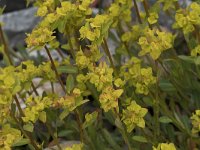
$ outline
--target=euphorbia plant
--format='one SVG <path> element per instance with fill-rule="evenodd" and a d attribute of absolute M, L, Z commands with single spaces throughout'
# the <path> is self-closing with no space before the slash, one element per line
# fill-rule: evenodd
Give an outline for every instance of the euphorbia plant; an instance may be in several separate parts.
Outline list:
<path fill-rule="evenodd" d="M 73 0 L 69 1 L 49 0 L 39 0 L 34 3 L 38 8 L 36 15 L 41 17 L 41 21 L 26 38 L 27 48 L 32 51 L 46 51 L 49 61 L 43 61 L 39 64 L 35 64 L 33 60 L 26 60 L 17 65 L 13 60 L 9 49 L 9 45 L 6 41 L 1 28 L 1 51 L 6 59 L 7 66 L 0 69 L 0 123 L 1 127 L 0 134 L 0 149 L 42 149 L 53 143 L 59 149 L 73 150 L 90 149 L 100 150 L 105 149 L 144 149 L 163 150 L 186 149 L 198 149 L 200 144 L 199 136 L 200 126 L 199 100 L 200 94 L 199 73 L 199 44 L 200 40 L 199 27 L 199 18 L 200 4 L 192 3 L 186 8 L 182 8 L 177 0 L 158 0 L 153 5 L 149 5 L 147 0 L 115 0 L 108 8 L 104 8 L 97 14 L 93 14 L 91 6 L 94 0 Z M 161 13 L 168 15 L 173 22 L 173 29 L 167 29 L 159 24 L 159 18 Z M 66 148 L 62 147 L 60 140 L 76 140 L 80 143 Z M 51 91 L 43 91 L 42 95 L 37 90 L 47 82 L 51 84 Z M 63 44 L 55 37 L 55 32 L 59 32 L 67 42 Z M 58 61 L 53 59 L 51 51 L 56 50 L 62 59 Z M 112 56 L 109 40 L 113 40 L 116 47 Z M 61 86 L 62 94 L 57 94 L 54 89 Z M 181 44 L 186 47 L 187 53 L 181 51 Z M 38 85 L 33 82 L 37 77 L 41 79 Z M 144 7 L 144 11 L 139 10 L 138 3 Z M 62 53 L 60 49 L 67 52 L 67 56 Z"/>

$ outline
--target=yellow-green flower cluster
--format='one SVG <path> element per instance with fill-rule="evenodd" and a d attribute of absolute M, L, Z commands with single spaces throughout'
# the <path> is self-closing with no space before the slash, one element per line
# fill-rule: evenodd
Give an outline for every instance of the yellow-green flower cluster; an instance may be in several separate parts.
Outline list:
<path fill-rule="evenodd" d="M 106 62 L 100 62 L 99 66 L 91 68 L 90 72 L 87 75 L 88 78 L 91 83 L 94 84 L 98 91 L 100 91 L 102 90 L 106 87 L 112 85 L 113 79 L 113 74 L 112 76 L 113 70 L 113 69 L 107 66 Z"/>
<path fill-rule="evenodd" d="M 23 88 L 24 89 L 26 90 L 30 89 L 32 82 L 31 83 L 32 79 L 35 79 L 33 78 L 37 77 L 41 76 L 41 71 L 38 67 L 34 65 L 33 61 L 24 61 L 26 62 L 22 62 L 21 65 L 20 64 L 17 68 L 16 66 L 16 73 L 15 73 L 20 80 L 21 84 Z"/>
<path fill-rule="evenodd" d="M 152 68 L 148 67 L 146 68 L 142 68 L 141 65 L 141 60 L 135 57 L 132 57 L 128 62 L 121 67 L 121 76 L 128 81 L 129 84 L 134 86 L 135 88 L 136 86 L 136 93 L 147 95 L 149 92 L 149 87 L 154 84 L 156 83 L 156 77 L 153 76 Z"/>
<path fill-rule="evenodd" d="M 194 2 L 192 3 L 185 9 L 180 9 L 176 12 L 175 19 L 176 21 L 174 25 L 174 28 L 181 28 L 183 30 L 184 34 L 187 34 L 194 31 L 195 30 L 195 26 L 199 26 L 200 24 L 200 5 L 198 3 Z"/>
<path fill-rule="evenodd" d="M 38 16 L 42 17 L 46 15 L 47 14 L 49 10 L 53 10 L 54 6 L 54 0 L 48 0 L 40 1 L 40 0 L 36 2 L 35 5 L 38 6 L 37 15 Z"/>
<path fill-rule="evenodd" d="M 39 65 L 38 69 L 39 68 L 40 73 L 40 77 L 41 77 L 46 80 L 49 81 L 55 81 L 56 79 L 55 73 L 54 72 L 51 67 L 51 62 L 47 61 L 49 62 L 44 62 L 40 65 Z M 57 67 L 58 65 L 58 64 L 55 60 L 54 62 Z"/>
<path fill-rule="evenodd" d="M 73 144 L 72 147 L 68 147 L 64 150 L 83 150 L 83 146 L 85 146 L 81 143 L 82 144 Z"/>
<path fill-rule="evenodd" d="M 93 64 L 99 61 L 99 60 L 102 56 L 102 55 L 98 49 L 97 46 L 96 46 L 93 45 L 89 47 L 89 50 L 85 50 L 85 52 L 84 52 L 80 49 L 76 54 L 76 63 L 80 70 L 81 69 L 88 68 L 90 68 L 88 69 L 93 68 Z"/>
<path fill-rule="evenodd" d="M 6 105 L 0 105 L 0 124 L 4 124 L 8 119 L 10 114 L 10 107 L 9 109 L 10 105 L 8 104 Z"/>
<path fill-rule="evenodd" d="M 118 23 L 119 21 L 123 19 L 124 21 L 129 22 L 131 21 L 131 9 L 133 5 L 132 0 L 117 0 L 119 1 L 115 1 L 114 4 L 113 2 L 109 8 L 109 14 L 112 18 L 113 16 L 113 26 L 115 27 Z"/>
<path fill-rule="evenodd" d="M 14 128 L 10 127 L 10 125 L 6 124 L 5 124 L 0 131 L 0 150 L 9 150 L 13 149 L 11 147 L 13 143 L 21 139 L 22 138 L 21 133 L 20 131 Z"/>
<path fill-rule="evenodd" d="M 145 35 L 139 38 L 139 42 L 138 42 L 141 47 L 142 50 L 139 52 L 139 56 L 144 56 L 142 55 L 150 54 L 151 57 L 155 60 L 157 60 L 160 56 L 162 52 L 173 47 L 174 36 L 170 33 L 164 32 L 160 32 L 159 30 L 155 29 L 152 30 L 148 28 L 147 27 L 146 32 L 144 32 Z"/>
<path fill-rule="evenodd" d="M 76 55 L 76 62 L 77 66 L 81 69 L 87 68 L 90 64 L 91 63 L 87 56 L 85 56 L 82 50 L 81 50 L 77 52 Z"/>
<path fill-rule="evenodd" d="M 34 47 L 43 46 L 47 43 L 53 44 L 52 43 L 53 41 L 55 45 L 55 37 L 52 35 L 54 30 L 57 28 L 61 33 L 68 32 L 72 32 L 73 30 L 66 31 L 67 27 L 68 29 L 74 26 L 79 27 L 84 21 L 87 15 L 90 15 L 92 12 L 91 8 L 89 8 L 89 5 L 94 1 L 92 0 L 82 0 L 75 4 L 71 2 L 67 1 L 62 1 L 60 5 L 62 6 L 56 8 L 56 10 L 54 10 L 55 5 L 53 0 L 48 0 L 46 1 L 40 1 L 36 2 L 36 5 L 39 6 L 37 13 L 38 16 L 44 16 L 43 20 L 40 23 L 32 32 L 31 34 L 27 34 L 27 37 L 26 42 L 28 47 Z"/>
<path fill-rule="evenodd" d="M 82 94 L 82 91 L 78 88 L 74 88 L 71 94 L 69 95 L 67 95 L 58 99 L 53 102 L 52 106 L 55 107 L 59 107 L 57 108 L 61 107 L 66 108 L 71 112 L 72 111 L 77 107 L 82 104 L 88 101 L 89 100 L 83 100 L 83 98 L 81 94 Z"/>
<path fill-rule="evenodd" d="M 102 109 L 106 112 L 107 112 L 112 109 L 115 108 L 119 107 L 118 106 L 118 98 L 122 95 L 123 91 L 122 89 L 116 89 L 118 90 L 113 89 L 113 87 L 111 86 L 109 86 L 103 89 L 101 94 L 100 95 L 99 100 L 101 104 Z"/>
<path fill-rule="evenodd" d="M 55 39 L 55 36 L 53 36 L 53 31 L 49 30 L 50 29 L 46 27 L 44 28 L 39 28 L 41 27 L 34 29 L 31 34 L 27 34 L 26 43 L 27 43 L 27 47 L 42 47 L 47 43 Z"/>
<path fill-rule="evenodd" d="M 192 133 L 195 133 L 193 134 L 200 132 L 200 110 L 196 110 L 194 114 L 192 115 L 190 119 L 191 119 L 193 127 L 192 129 Z"/>
<path fill-rule="evenodd" d="M 121 37 L 122 41 L 125 42 L 130 42 L 137 41 L 142 34 L 143 33 L 143 29 L 141 25 L 136 25 L 132 26 L 132 27 L 131 31 L 128 31 L 124 33 Z"/>
<path fill-rule="evenodd" d="M 154 12 L 151 12 L 149 15 L 148 20 L 149 24 L 153 24 L 157 23 L 158 19 L 158 13 Z"/>
<path fill-rule="evenodd" d="M 22 118 L 24 122 L 32 122 L 34 123 L 39 119 L 44 122 L 46 122 L 46 114 L 44 110 L 45 108 L 49 108 L 51 106 L 52 102 L 50 98 L 46 97 L 42 98 L 43 97 L 34 97 L 34 98 L 31 96 L 27 98 L 25 104 L 26 102 L 26 109 L 25 107 L 24 112 L 25 116 L 23 117 Z"/>
<path fill-rule="evenodd" d="M 100 64 L 98 66 L 92 65 L 88 68 L 88 72 L 87 75 L 79 74 L 77 77 L 77 83 L 78 81 L 79 85 L 83 85 L 85 88 L 84 84 L 87 80 L 88 81 L 93 84 L 97 89 L 97 91 L 102 92 L 99 97 L 99 99 L 101 106 L 104 110 L 106 112 L 113 108 L 119 107 L 118 106 L 118 99 L 121 95 L 124 92 L 122 91 L 124 90 L 120 89 L 115 90 L 113 87 L 113 80 L 116 87 L 120 87 L 125 83 L 119 78 L 115 80 L 113 78 L 113 69 L 107 66 L 106 62 L 100 62 Z"/>
<path fill-rule="evenodd" d="M 196 56 L 200 54 L 200 45 L 197 46 L 193 49 L 191 51 L 191 56 Z"/>
<path fill-rule="evenodd" d="M 0 105 L 10 104 L 12 101 L 12 96 L 14 95 L 21 90 L 20 79 L 15 72 L 15 68 L 12 66 L 8 66 L 10 67 L 2 68 L 0 70 L 0 84 L 1 88 L 0 89 L 1 89 L 0 96 Z"/>
<path fill-rule="evenodd" d="M 145 122 L 143 118 L 146 114 L 149 111 L 145 108 L 143 108 L 134 101 L 132 101 L 130 105 L 126 108 L 128 109 L 124 109 L 122 113 L 123 113 L 122 120 L 126 126 L 127 127 L 127 131 L 130 132 L 137 126 L 143 128 L 145 127 Z"/>
<path fill-rule="evenodd" d="M 176 150 L 176 148 L 174 144 L 172 143 L 159 143 L 157 147 L 154 147 L 153 145 L 153 150 Z"/>
<path fill-rule="evenodd" d="M 93 18 L 91 18 L 86 20 L 86 24 L 80 28 L 82 29 L 79 30 L 80 34 L 80 38 L 83 39 L 87 38 L 88 39 L 95 44 L 100 44 L 103 40 L 103 38 L 107 36 L 108 32 L 108 30 L 112 22 L 112 17 L 110 17 L 110 16 L 106 14 L 101 14 L 103 15 L 97 15 Z"/>
<path fill-rule="evenodd" d="M 98 116 L 98 112 L 96 111 L 95 111 L 91 113 L 86 113 L 85 117 L 85 121 L 83 125 L 84 129 L 85 128 L 91 125 L 96 121 Z"/>

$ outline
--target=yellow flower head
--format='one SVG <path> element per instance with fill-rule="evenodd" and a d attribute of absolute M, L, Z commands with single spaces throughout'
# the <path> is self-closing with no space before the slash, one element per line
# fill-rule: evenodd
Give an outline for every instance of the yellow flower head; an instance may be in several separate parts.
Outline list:
<path fill-rule="evenodd" d="M 162 52 L 168 49 L 173 47 L 174 36 L 170 33 L 165 32 L 161 32 L 157 30 L 146 29 L 148 30 L 145 32 L 145 36 L 140 37 L 139 42 L 138 42 L 142 49 L 139 53 L 139 56 L 141 56 L 145 55 L 149 53 L 151 57 L 155 60 L 158 59 Z"/>
<path fill-rule="evenodd" d="M 47 28 L 39 28 L 41 27 L 34 29 L 31 34 L 27 34 L 26 43 L 27 43 L 27 47 L 34 47 L 43 46 L 47 43 L 53 40 L 54 38 L 55 40 L 55 36 L 52 36 L 53 32 L 54 31 L 51 31 Z"/>
<path fill-rule="evenodd" d="M 118 98 L 122 95 L 123 91 L 122 89 L 114 90 L 113 87 L 109 86 L 105 88 L 104 88 L 99 98 L 99 100 L 101 104 L 101 106 L 105 112 L 106 112 L 114 108 L 117 108 L 118 106 Z"/>
<path fill-rule="evenodd" d="M 127 127 L 127 131 L 130 132 L 137 126 L 143 128 L 145 127 L 145 122 L 143 118 L 146 114 L 149 111 L 145 108 L 143 108 L 140 106 L 134 101 L 132 101 L 130 105 L 126 108 L 128 109 L 123 110 L 123 115 L 122 120 L 126 126 Z"/>
<path fill-rule="evenodd" d="M 153 150 L 176 150 L 176 148 L 174 144 L 172 143 L 159 143 L 157 148 L 153 146 Z"/>
<path fill-rule="evenodd" d="M 191 119 L 193 127 L 192 129 L 192 133 L 195 133 L 193 134 L 200 132 L 200 110 L 196 110 L 195 113 L 193 113 L 190 119 Z"/>

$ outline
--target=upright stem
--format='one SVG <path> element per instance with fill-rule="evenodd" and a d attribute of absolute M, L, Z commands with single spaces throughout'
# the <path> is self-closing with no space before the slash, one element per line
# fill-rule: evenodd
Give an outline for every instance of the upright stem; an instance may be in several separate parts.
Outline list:
<path fill-rule="evenodd" d="M 4 46 L 4 52 L 6 55 L 9 61 L 10 65 L 14 65 L 13 64 L 11 57 L 10 58 L 8 47 L 5 39 L 1 25 L 0 26 L 0 37 L 2 42 Z"/>
<path fill-rule="evenodd" d="M 139 11 L 136 0 L 133 0 L 136 13 L 138 20 L 139 23 L 142 24 L 142 22 Z"/>
<path fill-rule="evenodd" d="M 84 136 L 82 124 L 81 119 L 79 113 L 80 112 L 76 109 L 75 108 L 75 113 L 77 121 L 79 127 L 80 135 L 80 139 L 82 143 L 84 140 Z"/>
<path fill-rule="evenodd" d="M 49 51 L 49 50 L 45 44 L 45 49 L 49 57 L 54 71 L 56 75 L 58 80 L 59 80 L 60 83 L 64 93 L 66 93 L 66 91 L 63 83 L 62 82 L 57 70 L 52 57 L 51 56 L 50 52 Z M 79 125 L 80 137 L 81 141 L 83 141 L 83 130 L 81 120 L 79 114 L 77 110 L 75 110 L 75 114 L 77 119 L 78 127 Z"/>
<path fill-rule="evenodd" d="M 154 130 L 155 128 L 154 135 L 155 140 L 157 139 L 160 133 L 159 117 L 159 94 L 158 96 L 159 91 L 159 87 L 158 83 L 159 85 L 159 81 L 158 77 L 159 79 L 158 74 L 158 62 L 156 61 L 155 60 L 156 70 L 157 75 L 156 80 L 156 93 L 155 100 L 154 109 L 154 113 L 155 117 L 154 115 L 155 119 L 154 117 L 155 121 L 155 126 Z"/>
<path fill-rule="evenodd" d="M 72 43 L 70 36 L 70 32 L 69 32 L 68 28 L 65 29 L 67 30 L 66 33 L 67 39 L 69 43 L 70 49 L 71 54 L 74 59 L 75 57 L 75 53 Z"/>
<path fill-rule="evenodd" d="M 144 1 L 142 2 L 146 13 L 146 16 L 149 17 L 149 10 L 148 12 L 149 7 L 147 1 L 146 0 L 142 0 Z M 148 23 L 150 29 L 152 29 L 152 25 Z"/>
<path fill-rule="evenodd" d="M 110 63 L 112 68 L 116 71 L 116 69 L 113 62 L 111 54 L 109 50 L 107 42 L 105 38 L 103 39 L 104 43 L 104 50 L 109 59 Z"/>
<path fill-rule="evenodd" d="M 25 116 L 23 111 L 21 107 L 18 99 L 16 95 L 12 96 L 14 97 L 15 102 L 20 114 L 20 116 L 24 117 Z"/>
<path fill-rule="evenodd" d="M 123 128 L 118 128 L 121 132 L 122 138 L 123 136 L 124 141 L 128 147 L 129 150 L 132 150 L 131 145 L 128 138 L 127 133 L 123 126 L 121 127 Z M 115 112 L 116 118 L 118 118 L 119 119 L 121 123 L 122 125 L 122 122 L 121 122 L 120 117 L 116 109 L 114 109 L 114 114 Z"/>
<path fill-rule="evenodd" d="M 129 56 L 130 58 L 132 56 L 131 51 L 129 49 L 127 42 L 123 42 L 121 38 L 120 39 L 121 43 L 123 43 L 126 49 Z M 118 34 L 119 34 L 120 37 L 124 32 L 120 21 L 118 26 L 119 28 Z"/>
<path fill-rule="evenodd" d="M 30 140 L 31 144 L 35 149 L 36 150 L 40 150 L 40 149 L 37 144 L 34 140 L 31 135 L 24 130 L 20 123 L 14 115 L 11 115 L 14 120 L 19 127 L 25 137 Z"/>
<path fill-rule="evenodd" d="M 63 60 L 64 58 L 64 56 L 60 48 L 57 48 L 56 50 L 61 57 Z"/>
<path fill-rule="evenodd" d="M 62 150 L 62 147 L 61 147 L 57 138 L 58 137 L 55 137 L 54 133 L 53 133 L 51 125 L 50 126 L 47 122 L 46 124 L 47 128 L 54 141 L 55 141 L 57 146 L 59 150 Z"/>
<path fill-rule="evenodd" d="M 52 65 L 52 67 L 56 75 L 57 79 L 58 79 L 64 93 L 66 92 L 64 85 L 59 75 L 54 62 L 49 50 L 46 45 L 44 47 L 47 53 Z"/>
<path fill-rule="evenodd" d="M 38 93 L 36 88 L 33 83 L 33 81 L 31 84 L 32 88 L 36 95 L 37 96 L 39 96 L 39 93 Z"/>

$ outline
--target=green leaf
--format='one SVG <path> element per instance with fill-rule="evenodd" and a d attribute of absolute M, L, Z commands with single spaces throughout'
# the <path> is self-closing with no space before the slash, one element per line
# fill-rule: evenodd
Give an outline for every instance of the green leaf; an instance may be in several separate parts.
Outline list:
<path fill-rule="evenodd" d="M 67 117 L 69 113 L 70 113 L 68 109 L 65 109 L 59 116 L 59 117 L 62 121 L 65 117 Z"/>
<path fill-rule="evenodd" d="M 65 27 L 66 21 L 62 20 L 63 21 L 59 21 L 58 27 L 58 31 L 61 33 L 63 33 L 65 29 Z"/>
<path fill-rule="evenodd" d="M 120 150 L 121 149 L 117 142 L 112 138 L 114 138 L 106 129 L 102 129 L 102 132 L 105 139 L 109 144 L 110 145 L 112 146 L 114 150 Z"/>
<path fill-rule="evenodd" d="M 70 65 L 64 65 L 66 66 L 61 66 L 57 67 L 58 72 L 61 73 L 78 73 L 78 68 L 74 66 Z"/>
<path fill-rule="evenodd" d="M 58 137 L 66 137 L 72 134 L 74 132 L 71 130 L 60 130 L 62 131 L 58 132 Z"/>
<path fill-rule="evenodd" d="M 25 124 L 23 127 L 24 130 L 31 132 L 33 132 L 34 127 L 32 123 L 27 123 L 29 124 Z"/>
<path fill-rule="evenodd" d="M 47 112 L 43 111 L 41 112 L 40 112 L 39 116 L 39 120 L 43 122 L 44 124 L 46 121 L 46 113 Z"/>
<path fill-rule="evenodd" d="M 98 112 L 95 111 L 89 114 L 88 112 L 85 116 L 85 122 L 83 124 L 83 129 L 88 128 L 86 127 L 90 126 L 97 120 Z"/>
<path fill-rule="evenodd" d="M 159 82 L 159 86 L 163 91 L 168 92 L 175 92 L 176 90 L 176 88 L 168 81 L 166 80 L 162 80 Z"/>
<path fill-rule="evenodd" d="M 133 136 L 132 139 L 138 142 L 147 143 L 148 142 L 146 138 L 142 136 Z"/>
<path fill-rule="evenodd" d="M 173 121 L 169 118 L 170 117 L 165 116 L 163 116 L 159 118 L 159 122 L 164 123 L 169 123 Z"/>
<path fill-rule="evenodd" d="M 123 126 L 120 119 L 118 118 L 116 119 L 115 120 L 115 124 L 119 129 L 123 130 Z"/>
<path fill-rule="evenodd" d="M 69 50 L 70 48 L 68 44 L 65 44 L 61 46 L 62 49 Z"/>
<path fill-rule="evenodd" d="M 66 90 L 69 95 L 70 93 L 74 87 L 74 78 L 71 74 L 69 75 L 68 75 L 66 83 Z"/>
<path fill-rule="evenodd" d="M 2 15 L 4 10 L 5 10 L 6 6 L 2 6 L 4 7 L 0 7 L 0 15 Z"/>
<path fill-rule="evenodd" d="M 191 56 L 179 55 L 181 56 L 177 56 L 182 60 L 185 61 L 185 62 L 194 64 L 195 63 L 195 59 L 194 58 L 196 57 Z"/>
<path fill-rule="evenodd" d="M 80 106 L 85 103 L 89 101 L 87 98 L 86 100 L 82 100 L 76 103 L 76 107 Z"/>
<path fill-rule="evenodd" d="M 12 147 L 14 147 L 26 145 L 30 143 L 29 139 L 21 139 L 12 144 Z"/>

